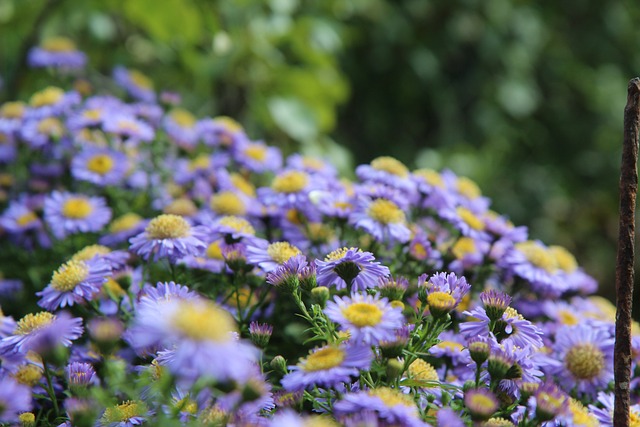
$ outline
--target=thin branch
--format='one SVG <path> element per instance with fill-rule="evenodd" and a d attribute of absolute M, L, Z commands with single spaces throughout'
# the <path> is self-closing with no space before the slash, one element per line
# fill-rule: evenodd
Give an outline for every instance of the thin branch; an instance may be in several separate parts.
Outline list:
<path fill-rule="evenodd" d="M 630 384 L 632 353 L 631 342 L 631 328 L 634 279 L 635 211 L 638 180 L 637 164 L 638 158 L 638 139 L 640 127 L 640 78 L 634 78 L 628 84 L 628 97 L 624 112 L 624 136 L 622 154 L 620 185 L 620 212 L 616 272 L 616 298 L 617 302 L 614 367 L 615 377 L 615 388 L 614 427 L 630 427 Z"/>

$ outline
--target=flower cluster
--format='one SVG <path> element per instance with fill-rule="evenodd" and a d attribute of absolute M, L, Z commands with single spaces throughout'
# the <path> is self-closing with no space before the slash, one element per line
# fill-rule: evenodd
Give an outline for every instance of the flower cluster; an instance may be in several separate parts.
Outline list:
<path fill-rule="evenodd" d="M 530 238 L 526 228 L 513 225 L 506 216 L 494 212 L 474 181 L 448 170 L 413 170 L 391 157 L 379 157 L 355 169 L 354 180 L 344 178 L 325 160 L 292 154 L 250 137 L 238 123 L 227 117 L 198 117 L 180 106 L 180 97 L 156 93 L 153 83 L 138 71 L 117 67 L 112 76 L 121 94 L 93 94 L 51 86 L 34 94 L 28 102 L 9 102 L 0 106 L 0 165 L 0 248 L 0 424 L 31 426 L 247 425 L 270 426 L 497 426 L 612 425 L 614 311 L 610 303 L 594 295 L 597 285 L 566 249 Z M 28 55 L 32 66 L 78 72 L 87 60 L 66 38 L 46 41 Z M 640 330 L 635 324 L 631 418 L 637 422 L 640 416 Z"/>

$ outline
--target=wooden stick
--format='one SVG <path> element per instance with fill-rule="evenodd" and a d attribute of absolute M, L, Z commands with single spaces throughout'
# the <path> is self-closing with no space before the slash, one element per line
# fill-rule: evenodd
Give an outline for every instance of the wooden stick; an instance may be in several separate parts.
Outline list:
<path fill-rule="evenodd" d="M 638 139 L 640 127 L 640 78 L 633 78 L 628 85 L 628 97 L 624 112 L 624 134 L 622 154 L 620 183 L 619 187 L 620 191 L 619 234 L 617 252 L 616 275 L 616 301 L 617 307 L 615 333 L 614 367 L 615 377 L 615 400 L 613 422 L 614 427 L 629 427 L 630 419 L 630 383 L 632 355 L 631 338 L 632 305 L 634 280 L 635 210 L 638 181 L 637 163 L 638 159 Z"/>

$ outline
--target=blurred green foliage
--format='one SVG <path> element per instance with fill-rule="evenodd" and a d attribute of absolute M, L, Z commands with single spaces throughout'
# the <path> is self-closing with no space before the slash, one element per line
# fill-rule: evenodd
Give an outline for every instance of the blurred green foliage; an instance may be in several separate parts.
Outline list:
<path fill-rule="evenodd" d="M 617 226 L 617 188 L 623 113 L 628 80 L 640 71 L 640 4 L 625 2 L 536 2 L 520 0 L 328 0 L 318 1 L 263 0 L 0 0 L 0 73 L 5 81 L 0 98 L 24 98 L 47 83 L 46 71 L 28 71 L 24 64 L 26 49 L 43 38 L 55 35 L 71 36 L 89 56 L 93 75 L 109 74 L 116 63 L 139 69 L 155 80 L 157 87 L 181 92 L 185 105 L 200 115 L 230 115 L 244 124 L 254 138 L 262 137 L 284 149 L 328 156 L 343 169 L 384 154 L 394 156 L 412 166 L 447 168 L 476 180 L 499 212 L 509 214 L 515 223 L 529 225 L 533 237 L 568 247 L 605 288 L 613 285 Z"/>

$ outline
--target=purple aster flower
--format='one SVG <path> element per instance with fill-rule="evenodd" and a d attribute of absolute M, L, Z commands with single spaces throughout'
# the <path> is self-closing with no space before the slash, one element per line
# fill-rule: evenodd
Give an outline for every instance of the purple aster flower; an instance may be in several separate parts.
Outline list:
<path fill-rule="evenodd" d="M 113 220 L 107 228 L 107 233 L 100 237 L 99 244 L 109 246 L 114 246 L 124 242 L 143 231 L 148 222 L 139 215 L 133 212 L 129 212 Z"/>
<path fill-rule="evenodd" d="M 470 270 L 475 268 L 482 264 L 492 245 L 488 241 L 474 239 L 470 237 L 461 236 L 447 249 L 456 259 L 449 264 L 448 269 L 460 274 L 465 270 Z"/>
<path fill-rule="evenodd" d="M 284 290 L 292 291 L 298 287 L 302 278 L 301 276 L 308 270 L 308 263 L 305 256 L 300 254 L 292 257 L 284 263 L 276 268 L 274 271 L 267 273 L 266 280 L 269 284 Z"/>
<path fill-rule="evenodd" d="M 129 70 L 121 66 L 119 66 L 114 68 L 113 75 L 115 82 L 125 89 L 130 96 L 134 99 L 150 103 L 155 102 L 156 96 L 153 86 L 153 82 L 148 77 L 136 70 Z"/>
<path fill-rule="evenodd" d="M 478 240 L 489 241 L 491 240 L 490 234 L 486 232 L 486 225 L 484 220 L 484 216 L 482 212 L 476 212 L 461 206 L 459 206 L 452 210 L 444 210 L 440 212 L 440 216 L 449 222 L 465 236 Z"/>
<path fill-rule="evenodd" d="M 504 292 L 493 289 L 483 291 L 480 295 L 480 299 L 484 306 L 486 313 L 490 319 L 495 320 L 501 318 L 506 310 L 509 306 L 512 300 L 512 298 Z"/>
<path fill-rule="evenodd" d="M 279 148 L 267 146 L 264 142 L 260 141 L 253 142 L 245 140 L 240 144 L 234 146 L 233 153 L 233 158 L 241 166 L 253 172 L 261 173 L 267 171 L 276 171 L 280 169 L 282 164 L 282 156 Z"/>
<path fill-rule="evenodd" d="M 465 427 L 466 425 L 457 413 L 452 409 L 447 407 L 443 407 L 437 411 L 436 415 L 437 427 Z"/>
<path fill-rule="evenodd" d="M 400 328 L 405 323 L 401 308 L 391 306 L 386 298 L 381 299 L 377 296 L 359 294 L 354 292 L 350 297 L 334 297 L 334 301 L 329 301 L 324 311 L 329 319 L 339 324 L 341 329 L 349 332 L 351 341 L 368 345 L 376 345 L 383 341 L 389 341 L 395 339 L 395 330 Z"/>
<path fill-rule="evenodd" d="M 70 362 L 65 369 L 67 382 L 70 387 L 84 387 L 90 385 L 97 384 L 98 379 L 95 370 L 91 364 L 82 362 Z"/>
<path fill-rule="evenodd" d="M 38 216 L 34 208 L 30 204 L 28 198 L 22 198 L 18 200 L 12 200 L 7 208 L 0 217 L 0 226 L 7 232 L 10 239 L 17 244 L 28 249 L 32 249 L 36 244 L 41 247 L 51 247 L 51 240 L 45 231 L 43 222 Z"/>
<path fill-rule="evenodd" d="M 206 118 L 199 121 L 197 125 L 200 130 L 204 143 L 209 146 L 218 146 L 234 148 L 237 146 L 245 145 L 249 140 L 241 125 L 232 118 L 225 116 L 220 116 L 213 118 Z"/>
<path fill-rule="evenodd" d="M 247 245 L 247 263 L 257 265 L 264 271 L 269 272 L 273 271 L 293 257 L 301 254 L 301 250 L 287 242 L 276 242 L 270 243 L 266 240 L 262 239 L 254 239 L 251 243 Z"/>
<path fill-rule="evenodd" d="M 132 116 L 119 113 L 116 113 L 105 118 L 103 128 L 105 132 L 114 134 L 126 139 L 134 143 L 141 141 L 148 142 L 152 141 L 155 135 L 155 132 L 151 126 L 144 121 Z"/>
<path fill-rule="evenodd" d="M 335 178 L 337 175 L 337 171 L 335 167 L 326 160 L 310 156 L 305 156 L 298 154 L 292 154 L 286 159 L 286 164 L 289 168 L 301 170 L 306 172 L 309 174 L 315 174 L 330 178 Z"/>
<path fill-rule="evenodd" d="M 32 410 L 32 398 L 30 388 L 20 384 L 10 377 L 6 376 L 0 379 L 0 423 L 11 423 L 18 422 L 19 414 Z"/>
<path fill-rule="evenodd" d="M 44 118 L 32 119 L 28 119 L 20 129 L 20 137 L 33 149 L 42 149 L 48 147 L 65 136 L 66 132 L 62 122 L 57 117 L 42 117 Z"/>
<path fill-rule="evenodd" d="M 380 278 L 390 275 L 389 268 L 380 264 L 370 252 L 364 252 L 356 248 L 348 248 L 344 247 L 336 250 L 327 255 L 324 261 L 316 260 L 317 276 L 317 282 L 319 286 L 324 286 L 329 287 L 333 285 L 339 290 L 348 287 L 353 291 L 362 290 L 375 287 L 378 283 Z"/>
<path fill-rule="evenodd" d="M 495 395 L 489 389 L 471 389 L 465 392 L 464 402 L 473 420 L 480 421 L 489 419 L 499 408 L 499 403 Z"/>
<path fill-rule="evenodd" d="M 366 181 L 383 184 L 401 190 L 406 193 L 412 193 L 416 191 L 415 184 L 411 179 L 410 173 L 407 167 L 395 158 L 386 156 L 375 158 L 369 165 L 359 165 L 356 169 L 356 174 L 361 181 Z"/>
<path fill-rule="evenodd" d="M 181 216 L 169 214 L 162 214 L 150 221 L 143 232 L 129 240 L 131 244 L 130 250 L 136 253 L 146 260 L 152 259 L 156 261 L 162 258 L 167 258 L 172 264 L 179 259 L 189 255 L 199 256 L 206 250 L 207 246 L 205 242 L 208 237 L 208 228 L 201 226 L 191 226 L 188 221 Z"/>
<path fill-rule="evenodd" d="M 349 222 L 357 228 L 362 229 L 371 234 L 377 240 L 383 242 L 394 242 L 405 243 L 410 240 L 411 233 L 407 225 L 405 214 L 403 210 L 395 203 L 389 199 L 380 198 L 373 200 L 364 197 L 359 199 L 358 205 L 349 218 Z"/>
<path fill-rule="evenodd" d="M 439 342 L 429 349 L 429 353 L 435 357 L 440 358 L 448 358 L 454 367 L 463 365 L 466 366 L 471 363 L 471 358 L 469 353 L 469 349 L 465 348 L 466 344 L 461 335 L 452 331 L 447 330 L 442 332 L 438 338 Z"/>
<path fill-rule="evenodd" d="M 306 358 L 301 358 L 298 364 L 288 368 L 293 371 L 284 376 L 281 382 L 284 388 L 289 392 L 309 389 L 318 386 L 332 387 L 344 382 L 350 382 L 351 378 L 359 375 L 362 370 L 369 370 L 373 357 L 370 347 L 357 345 L 343 344 L 339 345 L 328 345 L 312 350 Z"/>
<path fill-rule="evenodd" d="M 25 316 L 17 322 L 16 328 L 11 336 L 0 339 L 0 354 L 7 355 L 12 355 L 17 353 L 25 354 L 29 351 L 33 351 L 37 353 L 41 353 L 52 350 L 58 345 L 62 345 L 66 347 L 71 346 L 71 341 L 80 337 L 83 333 L 82 318 L 72 318 L 67 312 L 61 312 L 55 315 L 48 312 L 40 312 L 35 314 L 31 313 Z"/>
<path fill-rule="evenodd" d="M 57 87 L 50 86 L 42 90 L 33 94 L 29 101 L 29 107 L 25 113 L 25 117 L 39 119 L 52 116 L 57 116 L 68 112 L 72 106 L 79 103 L 81 99 L 79 94 L 74 91 L 66 92 L 62 89 Z"/>
<path fill-rule="evenodd" d="M 361 412 L 371 411 L 376 413 L 379 419 L 390 425 L 409 427 L 429 426 L 430 425 L 420 420 L 419 410 L 410 394 L 405 394 L 398 390 L 386 387 L 379 387 L 370 390 L 345 394 L 340 401 L 336 402 L 333 407 L 335 415 L 339 418 L 346 415 Z"/>
<path fill-rule="evenodd" d="M 456 308 L 460 303 L 465 295 L 467 295 L 471 288 L 464 277 L 458 278 L 455 273 L 445 273 L 441 272 L 433 275 L 428 279 L 426 274 L 419 276 L 418 283 L 418 287 L 426 293 L 426 300 L 430 310 L 433 315 L 444 314 L 448 313 Z"/>
<path fill-rule="evenodd" d="M 32 48 L 29 52 L 27 60 L 30 67 L 37 68 L 50 67 L 64 70 L 79 69 L 84 68 L 88 59 L 85 54 L 77 49 L 74 43 L 70 39 L 63 37 L 53 37 L 43 41 L 40 46 Z"/>
<path fill-rule="evenodd" d="M 533 411 L 539 421 L 550 421 L 560 414 L 566 412 L 567 409 L 568 397 L 563 391 L 550 381 L 539 386 L 530 401 L 535 407 Z"/>
<path fill-rule="evenodd" d="M 242 240 L 246 240 L 250 241 L 255 239 L 255 230 L 249 221 L 241 217 L 235 216 L 225 216 L 216 220 L 211 226 L 211 232 L 214 237 L 223 237 L 227 243 L 234 243 Z"/>
<path fill-rule="evenodd" d="M 84 181 L 87 181 L 100 186 L 115 185 L 119 184 L 124 178 L 129 168 L 127 156 L 119 151 L 103 148 L 88 147 L 83 150 L 74 157 L 71 164 L 71 172 L 74 178 Z"/>
<path fill-rule="evenodd" d="M 118 272 L 124 269 L 127 265 L 130 255 L 128 252 L 121 250 L 112 250 L 106 246 L 98 245 L 89 245 L 76 252 L 71 258 L 71 260 L 78 261 L 101 260 L 108 264 L 114 272 Z"/>
<path fill-rule="evenodd" d="M 190 150 L 195 147 L 200 138 L 200 129 L 197 125 L 197 119 L 187 110 L 180 108 L 175 108 L 166 115 L 164 119 L 163 124 L 168 136 L 179 146 L 185 149 Z"/>
<path fill-rule="evenodd" d="M 527 320 L 513 308 L 508 307 L 502 315 L 500 319 L 494 322 L 493 331 L 488 330 L 491 320 L 484 309 L 478 307 L 470 311 L 465 311 L 464 314 L 476 320 L 464 322 L 460 326 L 460 332 L 468 338 L 474 336 L 481 336 L 485 337 L 494 336 L 500 342 L 511 342 L 515 345 L 522 348 L 528 347 L 541 348 L 543 344 L 542 338 L 543 332 L 539 327 Z"/>
<path fill-rule="evenodd" d="M 100 197 L 91 197 L 81 194 L 77 194 L 65 192 L 54 191 L 44 200 L 44 217 L 47 224 L 56 238 L 63 239 L 68 235 L 80 232 L 96 232 L 101 230 L 111 219 L 111 210 L 107 205 L 105 199 Z"/>
<path fill-rule="evenodd" d="M 136 350 L 142 350 L 152 347 L 162 347 L 170 349 L 159 353 L 158 362 L 165 366 L 182 380 L 191 383 L 201 377 L 209 377 L 221 381 L 235 380 L 242 381 L 250 374 L 250 366 L 256 361 L 257 349 L 251 345 L 237 339 L 235 323 L 230 313 L 210 301 L 197 298 L 191 299 L 176 298 L 160 304 L 141 304 L 138 308 L 128 340 Z"/>
<path fill-rule="evenodd" d="M 563 361 L 562 366 L 553 369 L 559 385 L 568 391 L 575 389 L 581 395 L 595 397 L 598 391 L 606 389 L 613 378 L 613 352 L 614 340 L 608 331 L 586 325 L 579 325 L 571 327 L 562 327 L 557 331 L 553 349 L 557 359 Z"/>
<path fill-rule="evenodd" d="M 309 211 L 313 206 L 310 199 L 310 194 L 312 190 L 317 190 L 320 184 L 319 180 L 312 180 L 311 176 L 305 172 L 297 170 L 284 170 L 277 174 L 273 179 L 270 187 L 263 187 L 258 190 L 258 198 L 264 205 L 278 207 L 284 209 L 298 209 L 303 212 Z"/>
<path fill-rule="evenodd" d="M 100 290 L 102 286 L 111 275 L 112 271 L 111 266 L 103 260 L 98 258 L 85 261 L 71 260 L 62 265 L 58 270 L 53 273 L 50 283 L 42 291 L 35 293 L 42 298 L 38 301 L 38 305 L 50 311 L 92 300 Z"/>
<path fill-rule="evenodd" d="M 222 239 L 217 239 L 208 244 L 207 248 L 201 256 L 185 256 L 180 262 L 191 268 L 210 271 L 210 272 L 217 273 L 224 271 L 225 267 L 225 260 L 223 252 L 226 247 L 226 245 Z"/>

